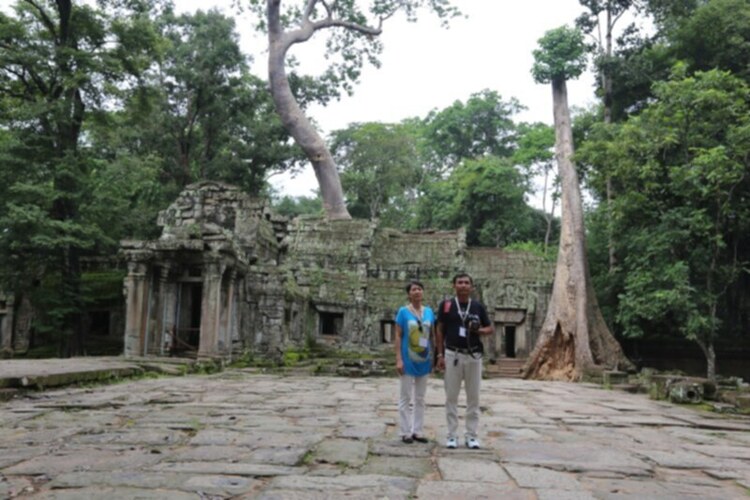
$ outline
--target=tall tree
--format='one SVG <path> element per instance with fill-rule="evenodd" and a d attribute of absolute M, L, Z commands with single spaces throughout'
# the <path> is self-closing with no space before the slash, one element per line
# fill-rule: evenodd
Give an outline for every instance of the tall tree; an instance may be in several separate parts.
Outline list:
<path fill-rule="evenodd" d="M 288 9 L 282 9 L 282 0 L 250 0 L 250 5 L 263 21 L 260 26 L 268 31 L 269 43 L 268 69 L 270 86 L 276 108 L 284 125 L 311 162 L 319 185 L 326 212 L 331 219 L 349 218 L 336 165 L 324 141 L 301 109 L 290 85 L 286 67 L 288 52 L 296 44 L 307 42 L 315 33 L 328 32 L 327 53 L 340 56 L 340 61 L 328 69 L 327 76 L 330 81 L 351 90 L 351 82 L 356 82 L 365 59 L 377 66 L 382 45 L 378 37 L 382 32 L 383 22 L 401 10 L 413 21 L 419 8 L 426 7 L 445 19 L 458 13 L 447 0 L 373 0 L 365 11 L 354 1 L 336 2 L 327 2 L 323 0 L 301 0 Z"/>
<path fill-rule="evenodd" d="M 715 70 L 685 76 L 685 66 L 678 66 L 671 81 L 658 83 L 655 87 L 656 101 L 640 115 L 622 126 L 606 147 L 613 152 L 614 174 L 625 190 L 616 204 L 616 226 L 627 252 L 623 261 L 625 279 L 617 314 L 625 336 L 638 338 L 650 331 L 681 334 L 699 345 L 706 358 L 707 376 L 712 379 L 716 374 L 716 340 L 728 336 L 737 304 L 732 302 L 733 296 L 740 294 L 749 275 L 750 255 L 750 209 L 747 202 L 750 197 L 750 90 L 744 81 L 726 72 Z"/>
<path fill-rule="evenodd" d="M 82 300 L 80 257 L 102 238 L 101 228 L 86 224 L 85 213 L 91 198 L 89 180 L 93 167 L 92 152 L 85 147 L 84 133 L 86 121 L 92 114 L 113 104 L 117 85 L 133 84 L 128 78 L 141 72 L 150 64 L 156 35 L 148 16 L 158 5 L 151 1 L 100 2 L 101 8 L 77 4 L 70 0 L 44 2 L 21 0 L 15 4 L 15 17 L 0 14 L 0 92 L 3 102 L 0 120 L 14 137 L 12 155 L 24 164 L 23 170 L 16 170 L 2 214 L 4 231 L 0 240 L 0 250 L 4 255 L 4 278 L 20 290 L 28 289 L 28 282 L 44 275 L 46 284 L 58 288 L 45 312 L 53 319 L 62 338 L 71 340 L 70 353 L 80 352 L 84 331 L 81 314 Z"/>
<path fill-rule="evenodd" d="M 115 154 L 123 149 L 139 157 L 155 156 L 163 159 L 163 182 L 173 193 L 191 182 L 208 179 L 229 182 L 254 195 L 265 192 L 268 173 L 290 169 L 301 163 L 304 156 L 284 128 L 274 108 L 267 82 L 250 74 L 248 62 L 241 52 L 234 21 L 215 10 L 177 15 L 169 10 L 157 19 L 164 41 L 160 59 L 143 78 L 144 85 L 133 90 L 121 112 L 107 117 L 109 121 L 97 129 L 97 145 Z M 325 95 L 310 81 L 298 79 L 292 82 L 303 107 Z"/>
<path fill-rule="evenodd" d="M 542 176 L 543 180 L 541 196 L 541 212 L 546 223 L 543 247 L 543 251 L 546 255 L 552 235 L 555 219 L 555 211 L 559 197 L 559 177 L 551 175 L 553 168 L 554 127 L 541 123 L 523 124 L 519 128 L 518 147 L 512 156 L 514 163 L 521 165 L 527 172 L 528 177 Z M 548 200 L 550 204 L 549 211 L 547 207 Z"/>
<path fill-rule="evenodd" d="M 544 230 L 541 214 L 526 204 L 525 197 L 529 190 L 528 179 L 509 159 L 495 156 L 486 156 L 462 161 L 446 179 L 435 180 L 425 185 L 425 192 L 418 205 L 417 222 L 419 228 L 447 229 L 466 228 L 468 245 L 499 247 L 529 241 L 542 242 Z"/>
<path fill-rule="evenodd" d="M 638 6 L 638 0 L 578 0 L 588 11 L 580 16 L 576 21 L 577 26 L 594 39 L 595 61 L 599 76 L 603 107 L 603 118 L 605 125 L 613 122 L 613 71 L 615 63 L 614 58 L 614 45 L 613 41 L 616 25 L 631 8 Z M 608 251 L 609 255 L 609 268 L 612 273 L 617 264 L 616 245 L 610 222 Z M 606 199 L 607 209 L 611 219 L 611 206 L 614 193 L 611 177 L 606 175 Z M 626 30 L 631 32 L 635 30 L 632 23 Z"/>
<path fill-rule="evenodd" d="M 475 159 L 486 156 L 510 157 L 516 149 L 517 127 L 513 120 L 514 116 L 525 108 L 514 98 L 505 101 L 496 91 L 485 89 L 470 95 L 466 102 L 456 101 L 445 109 L 431 111 L 424 121 L 424 135 L 428 168 L 440 177 L 446 175 L 464 159 Z"/>
<path fill-rule="evenodd" d="M 531 72 L 538 83 L 551 83 L 552 89 L 556 155 L 561 181 L 561 229 L 559 250 L 552 293 L 545 320 L 536 344 L 524 369 L 526 378 L 562 380 L 578 380 L 588 373 L 605 367 L 612 369 L 632 367 L 602 317 L 591 282 L 586 253 L 586 243 L 581 193 L 576 169 L 572 159 L 574 151 L 566 81 L 580 75 L 586 63 L 582 33 L 564 26 L 547 32 L 539 41 L 540 48 L 534 51 L 535 63 Z"/>
<path fill-rule="evenodd" d="M 331 151 L 342 171 L 341 177 L 350 212 L 356 217 L 379 218 L 382 223 L 391 227 L 406 227 L 411 219 L 413 206 L 419 190 L 423 175 L 423 170 L 417 150 L 417 131 L 414 126 L 407 123 L 399 124 L 367 123 L 363 124 L 351 124 L 346 129 L 332 132 Z"/>

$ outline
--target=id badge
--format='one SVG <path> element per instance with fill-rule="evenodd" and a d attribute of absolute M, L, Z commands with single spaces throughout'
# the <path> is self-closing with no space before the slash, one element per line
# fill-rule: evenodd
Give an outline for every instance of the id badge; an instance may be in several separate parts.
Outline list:
<path fill-rule="evenodd" d="M 462 326 L 462 327 L 459 328 L 459 336 L 463 338 L 467 337 L 466 336 L 466 328 Z"/>
<path fill-rule="evenodd" d="M 424 348 L 428 347 L 429 343 L 429 339 L 420 337 L 418 342 L 419 346 Z"/>

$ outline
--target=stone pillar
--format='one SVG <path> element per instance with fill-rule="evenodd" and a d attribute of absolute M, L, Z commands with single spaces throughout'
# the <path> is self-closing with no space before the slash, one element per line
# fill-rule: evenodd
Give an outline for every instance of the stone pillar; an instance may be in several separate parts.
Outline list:
<path fill-rule="evenodd" d="M 128 274 L 125 279 L 125 288 L 124 292 L 126 299 L 125 334 L 124 343 L 124 354 L 127 356 L 137 356 L 142 355 L 143 351 L 142 341 L 144 333 L 144 317 L 146 308 L 147 292 L 147 264 L 140 262 L 131 262 L 128 262 Z"/>
<path fill-rule="evenodd" d="M 231 354 L 232 341 L 237 323 L 237 317 L 235 301 L 237 273 L 235 269 L 231 269 L 228 275 L 226 297 L 221 311 L 222 319 L 220 334 L 220 349 L 223 354 Z"/>
<path fill-rule="evenodd" d="M 177 333 L 176 319 L 178 303 L 178 291 L 179 283 L 173 280 L 169 281 L 162 282 L 163 287 L 161 294 L 163 302 L 162 315 L 162 342 L 160 348 L 161 355 L 169 355 L 176 342 L 175 337 Z"/>
<path fill-rule="evenodd" d="M 149 344 L 147 347 L 149 354 L 156 355 L 163 354 L 165 338 L 166 337 L 165 328 L 165 312 L 167 301 L 166 293 L 170 268 L 170 264 L 166 263 L 159 267 L 158 286 L 151 292 L 157 294 L 152 300 L 154 308 L 151 314 L 154 320 L 154 329 L 150 331 Z M 149 325 L 152 319 L 149 318 Z"/>
<path fill-rule="evenodd" d="M 517 325 L 516 330 L 516 356 L 520 358 L 526 358 L 531 351 L 528 346 L 526 331 L 526 326 L 527 322 L 524 322 Z"/>
<path fill-rule="evenodd" d="M 221 286 L 223 266 L 218 260 L 208 260 L 204 262 L 203 273 L 203 289 L 199 349 L 198 355 L 201 356 L 213 357 L 219 354 L 218 349 L 219 333 L 221 313 Z"/>

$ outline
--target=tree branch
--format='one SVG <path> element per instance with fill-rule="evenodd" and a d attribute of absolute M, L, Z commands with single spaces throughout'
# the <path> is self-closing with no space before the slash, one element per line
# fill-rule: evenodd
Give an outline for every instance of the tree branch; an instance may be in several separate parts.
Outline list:
<path fill-rule="evenodd" d="M 325 20 L 319 21 L 312 23 L 313 32 L 324 29 L 336 27 L 340 27 L 371 36 L 379 36 L 382 32 L 382 28 L 372 28 L 367 26 L 363 26 L 356 23 L 334 19 L 327 19 Z"/>
<path fill-rule="evenodd" d="M 45 26 L 48 30 L 56 39 L 60 36 L 56 31 L 55 27 L 55 23 L 49 18 L 45 10 L 41 6 L 37 4 L 35 0 L 24 0 L 24 2 L 32 6 L 37 11 L 41 21 Z"/>

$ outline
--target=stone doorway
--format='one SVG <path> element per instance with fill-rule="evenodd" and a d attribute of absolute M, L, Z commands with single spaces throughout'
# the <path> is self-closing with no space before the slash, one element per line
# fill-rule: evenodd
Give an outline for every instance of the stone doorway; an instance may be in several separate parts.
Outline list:
<path fill-rule="evenodd" d="M 200 343 L 200 331 L 202 311 L 203 289 L 202 282 L 183 281 L 179 283 L 174 341 L 171 350 L 172 354 L 177 355 L 195 355 L 198 351 Z"/>
<path fill-rule="evenodd" d="M 490 340 L 491 344 L 490 359 L 507 358 L 525 358 L 529 352 L 526 335 L 526 322 L 527 310 L 519 308 L 496 308 L 494 316 L 495 330 L 495 336 Z"/>
<path fill-rule="evenodd" d="M 516 325 L 509 325 L 504 327 L 504 337 L 503 341 L 505 357 L 512 358 L 516 357 Z"/>
<path fill-rule="evenodd" d="M 343 330 L 343 323 L 344 317 L 343 313 L 327 312 L 320 312 L 320 336 L 339 336 Z"/>

